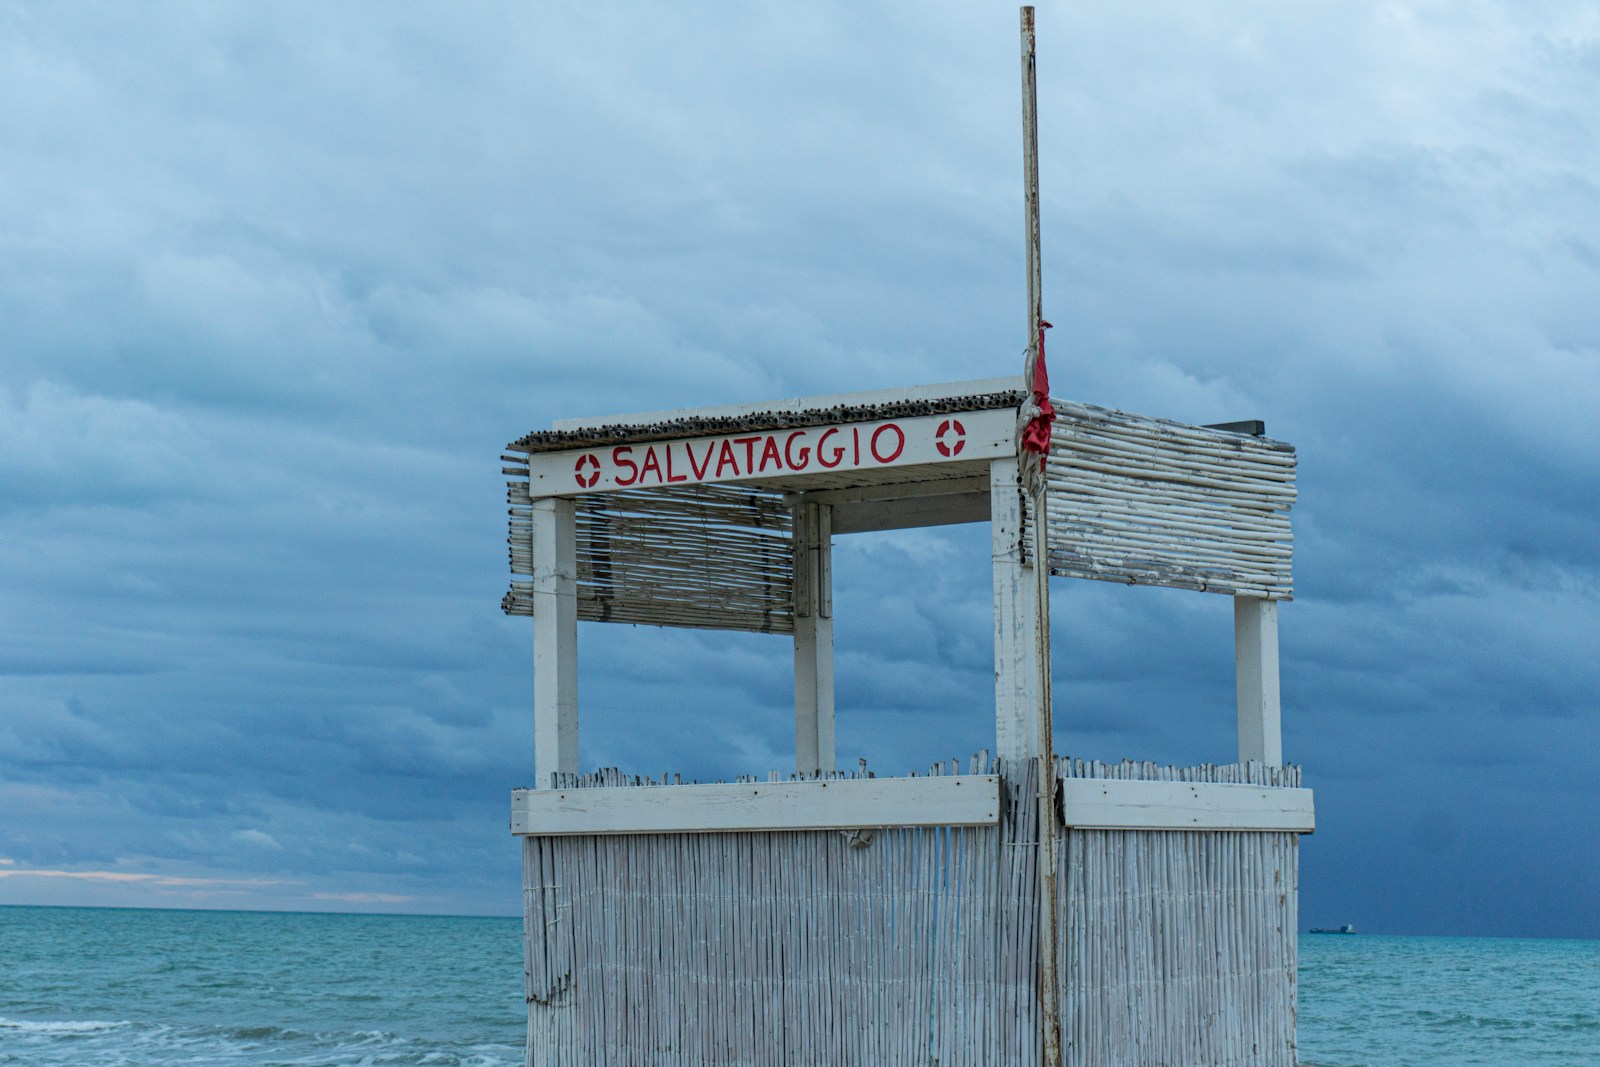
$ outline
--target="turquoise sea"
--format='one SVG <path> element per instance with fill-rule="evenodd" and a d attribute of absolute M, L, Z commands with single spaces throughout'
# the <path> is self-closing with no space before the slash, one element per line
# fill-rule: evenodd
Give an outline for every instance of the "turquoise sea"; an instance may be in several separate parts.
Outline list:
<path fill-rule="evenodd" d="M 523 1030 L 519 920 L 507 919 L 14 907 L 0 907 L 0 1065 L 99 1067 L 143 1065 L 505 1065 L 521 1064 Z M 1600 942 L 1312 935 L 1301 938 L 1300 1057 L 1308 1067 L 1436 1067 L 1600 1064 Z"/>

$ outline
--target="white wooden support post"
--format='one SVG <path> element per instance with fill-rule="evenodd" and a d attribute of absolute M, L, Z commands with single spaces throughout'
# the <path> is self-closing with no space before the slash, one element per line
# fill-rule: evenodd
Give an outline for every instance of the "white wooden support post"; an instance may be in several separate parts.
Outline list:
<path fill-rule="evenodd" d="M 551 788 L 553 772 L 578 773 L 578 693 L 575 504 L 570 498 L 536 498 L 532 505 L 534 655 L 535 787 Z"/>
<path fill-rule="evenodd" d="M 1275 600 L 1238 596 L 1234 601 L 1239 761 L 1255 760 L 1270 765 L 1282 765 L 1282 756 L 1277 605 Z"/>
<path fill-rule="evenodd" d="M 1038 624 L 1039 614 L 1038 583 L 1027 546 L 1031 539 L 1026 529 L 1024 500 L 1017 457 L 1007 457 L 991 461 L 991 517 L 995 640 L 996 754 L 1002 758 L 1016 760 L 1040 755 L 1041 709 Z"/>
<path fill-rule="evenodd" d="M 794 640 L 796 769 L 799 774 L 836 770 L 834 658 L 831 570 L 832 505 L 807 502 L 795 507 L 794 521 L 796 558 L 794 574 L 795 588 Z"/>

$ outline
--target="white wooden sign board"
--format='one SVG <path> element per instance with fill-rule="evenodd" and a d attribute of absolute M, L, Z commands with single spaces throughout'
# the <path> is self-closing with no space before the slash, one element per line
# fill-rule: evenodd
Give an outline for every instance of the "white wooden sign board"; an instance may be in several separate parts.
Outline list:
<path fill-rule="evenodd" d="M 985 410 L 867 422 L 843 423 L 694 438 L 665 440 L 532 454 L 529 458 L 531 495 L 537 496 L 571 495 L 639 488 L 773 480 L 789 477 L 999 458 L 1016 454 L 1017 411 L 1010 407 Z"/>
<path fill-rule="evenodd" d="M 1099 779 L 1061 779 L 1062 809 L 1066 826 L 1085 829 L 1204 830 L 1314 832 L 1315 821 L 1312 789 L 1278 788 L 1241 784 Z"/>
<path fill-rule="evenodd" d="M 919 826 L 992 825 L 999 819 L 999 783 L 996 775 L 964 775 L 935 777 L 833 780 L 556 790 L 514 790 L 511 822 L 512 834 L 538 836 L 588 834 L 781 831 Z"/>

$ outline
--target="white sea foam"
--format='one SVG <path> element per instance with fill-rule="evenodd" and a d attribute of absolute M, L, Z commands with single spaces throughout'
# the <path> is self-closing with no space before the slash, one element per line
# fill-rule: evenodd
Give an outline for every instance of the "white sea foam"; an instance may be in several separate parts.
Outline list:
<path fill-rule="evenodd" d="M 22 1034 L 88 1034 L 121 1029 L 128 1027 L 133 1024 L 127 1021 L 99 1021 L 95 1020 L 79 1021 L 71 1020 L 65 1021 L 17 1020 L 0 1017 L 0 1031 L 10 1031 Z"/>
<path fill-rule="evenodd" d="M 366 1067 L 381 1064 L 414 1064 L 444 1067 L 510 1067 L 521 1062 L 522 1050 L 517 1046 L 488 1044 L 460 1045 L 443 1044 L 384 1031 L 306 1032 L 268 1026 L 244 1028 L 189 1027 L 104 1020 L 27 1020 L 0 1017 L 0 1063 L 18 1062 L 79 1067 L 134 1067 L 138 1065 L 190 1063 L 271 1063 L 286 1067 Z M 8 1040 L 13 1052 L 26 1051 L 24 1060 L 12 1060 L 5 1054 Z"/>

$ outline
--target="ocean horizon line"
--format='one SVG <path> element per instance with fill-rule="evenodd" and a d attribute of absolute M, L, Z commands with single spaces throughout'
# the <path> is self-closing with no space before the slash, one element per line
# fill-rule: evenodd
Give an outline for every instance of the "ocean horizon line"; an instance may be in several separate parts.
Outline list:
<path fill-rule="evenodd" d="M 489 913 L 415 912 L 282 908 L 197 907 L 193 906 L 0 903 L 0 908 L 91 911 L 326 916 L 409 919 L 451 919 L 522 920 L 518 912 Z M 1391 938 L 1471 939 L 1476 940 L 1560 942 L 1600 942 L 1600 936 L 1564 936 L 1537 934 L 1423 933 L 1383 930 L 1363 930 L 1358 923 L 1356 933 L 1345 934 L 1323 927 L 1299 929 L 1296 937 L 1315 936 L 1353 937 L 1366 939 Z"/>

